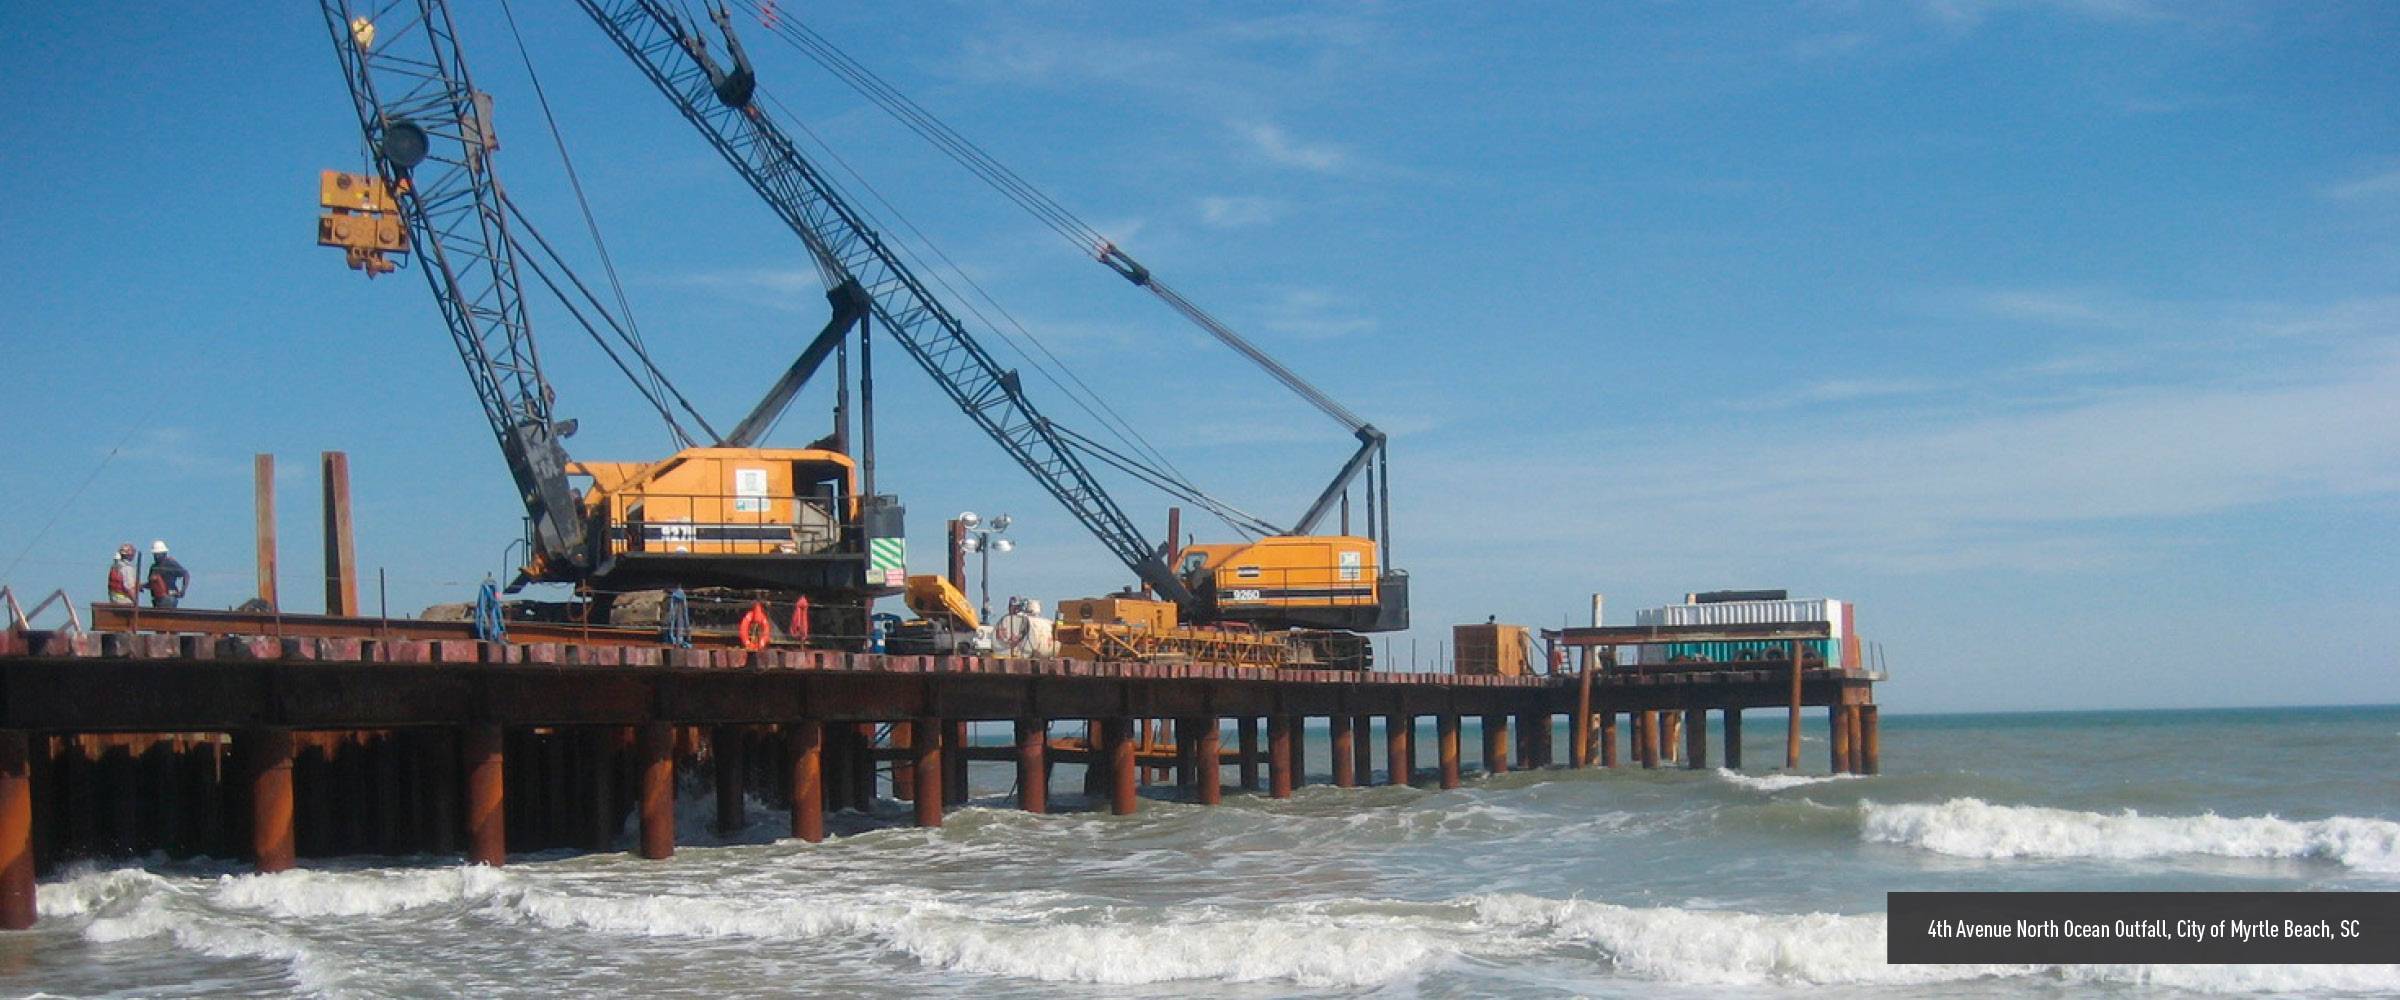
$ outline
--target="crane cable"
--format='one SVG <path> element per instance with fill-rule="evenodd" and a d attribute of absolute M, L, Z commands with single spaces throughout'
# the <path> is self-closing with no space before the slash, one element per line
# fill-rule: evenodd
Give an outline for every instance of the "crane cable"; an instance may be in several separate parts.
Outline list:
<path fill-rule="evenodd" d="M 595 313 L 614 328 L 614 321 L 578 277 L 561 262 L 534 225 L 516 207 L 513 200 L 502 194 L 501 203 L 522 230 L 532 235 L 536 243 L 530 246 L 520 241 L 512 230 L 506 238 L 510 247 L 518 254 L 520 261 L 551 293 L 572 320 L 580 326 L 609 359 L 633 384 L 634 390 L 656 409 L 681 447 L 689 447 L 695 442 L 676 419 L 672 410 L 661 396 L 654 394 L 646 382 L 573 302 L 542 262 L 545 257 L 580 291 Z M 642 356 L 641 361 L 647 366 L 649 360 Z"/>
<path fill-rule="evenodd" d="M 1122 443 L 1163 467 L 1152 472 L 1176 481 L 1188 489 L 1196 489 L 1173 463 L 1039 338 L 905 215 L 826 141 L 778 99 L 762 90 L 768 101 L 840 169 L 868 193 L 919 244 L 937 258 L 1042 356 L 1037 358 L 948 281 L 942 270 L 929 267 L 906 242 L 897 246 L 975 318 L 997 335 L 1041 376 Z M 1058 380 L 1060 374 L 1073 384 L 1073 389 Z M 881 223 L 869 211 L 869 220 Z"/>
<path fill-rule="evenodd" d="M 759 17 L 762 24 L 874 103 L 1081 250 L 1141 287 L 1148 289 L 1180 315 L 1266 371 L 1273 378 L 1335 420 L 1356 432 L 1369 425 L 1303 378 L 1264 353 L 1231 328 L 1156 278 L 1097 230 L 818 33 L 795 20 L 768 17 L 756 0 L 737 0 Z"/>
<path fill-rule="evenodd" d="M 666 378 L 649 355 L 619 275 L 592 210 L 527 45 L 521 33 L 510 0 L 501 0 L 500 6 L 573 195 L 623 320 L 620 325 L 597 301 L 553 250 L 550 256 L 584 294 L 641 363 L 648 385 L 645 395 L 658 408 L 681 448 L 695 443 L 661 402 L 661 397 L 670 393 L 712 438 L 717 440 L 718 434 Z M 611 360 L 641 387 L 641 380 L 610 350 Z M 577 320 L 598 340 L 598 332 L 578 316 Z M 512 200 L 508 204 L 509 210 L 524 222 Z M 549 244 L 534 230 L 535 238 L 549 251 Z"/>
<path fill-rule="evenodd" d="M 1109 247 L 1108 238 L 1026 180 L 821 35 L 796 20 L 770 16 L 757 0 L 734 0 L 758 18 L 760 23 L 908 127 L 1082 250 L 1097 255 Z"/>

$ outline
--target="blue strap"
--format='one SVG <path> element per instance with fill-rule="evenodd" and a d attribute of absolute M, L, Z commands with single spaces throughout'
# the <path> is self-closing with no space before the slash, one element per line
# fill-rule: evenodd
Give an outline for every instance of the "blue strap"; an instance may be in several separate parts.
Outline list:
<path fill-rule="evenodd" d="M 690 648 L 692 644 L 690 636 L 691 625 L 688 603 L 685 593 L 681 588 L 674 588 L 667 596 L 665 611 L 663 618 L 663 638 L 667 644 L 681 648 Z"/>
<path fill-rule="evenodd" d="M 480 586 L 475 604 L 473 623 L 476 636 L 483 641 L 506 642 L 506 624 L 496 584 L 493 579 L 487 577 Z"/>

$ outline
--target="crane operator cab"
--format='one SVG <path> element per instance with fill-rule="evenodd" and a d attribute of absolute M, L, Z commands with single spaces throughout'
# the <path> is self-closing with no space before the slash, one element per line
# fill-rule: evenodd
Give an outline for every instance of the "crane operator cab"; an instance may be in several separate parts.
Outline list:
<path fill-rule="evenodd" d="M 861 596 L 898 593 L 900 559 L 891 551 L 902 540 L 901 510 L 896 504 L 870 503 L 859 495 L 853 458 L 833 450 L 694 447 L 656 463 L 580 462 L 569 464 L 569 474 L 589 481 L 580 494 L 595 554 L 590 584 L 596 589 L 629 590 L 695 584 L 780 591 L 855 591 Z"/>
<path fill-rule="evenodd" d="M 1393 631 L 1407 628 L 1407 574 L 1381 571 L 1376 540 L 1354 536 L 1284 536 L 1267 536 L 1253 542 L 1193 544 L 1179 555 L 1175 571 L 1194 595 L 1200 620 L 1251 623 L 1263 629 L 1288 628 L 1335 629 L 1357 632 Z"/>

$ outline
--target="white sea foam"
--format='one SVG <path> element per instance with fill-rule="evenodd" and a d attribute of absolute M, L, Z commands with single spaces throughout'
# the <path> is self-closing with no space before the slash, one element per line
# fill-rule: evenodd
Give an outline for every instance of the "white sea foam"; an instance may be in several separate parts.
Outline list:
<path fill-rule="evenodd" d="M 2173 816 L 2144 816 L 2132 810 L 2105 814 L 2045 807 L 2000 805 L 1962 797 L 1937 804 L 1862 804 L 1861 836 L 1868 841 L 1906 845 L 1953 856 L 1994 859 L 2025 858 L 2143 859 L 2182 855 L 2245 858 L 2322 859 L 2359 870 L 2386 873 L 2400 872 L 2400 824 L 2389 820 L 2342 816 L 2319 820 L 2288 820 L 2275 817 Z"/>
<path fill-rule="evenodd" d="M 787 899 L 761 903 L 686 896 L 617 897 L 572 895 L 530 889 L 495 901 L 493 915 L 550 928 L 635 936 L 799 940 L 863 935 L 935 967 L 964 972 L 1056 981 L 1127 985 L 1183 980 L 1257 981 L 1284 980 L 1311 987 L 1360 987 L 1398 981 L 1458 954 L 1458 944 L 1439 928 L 1415 926 L 1402 919 L 1355 914 L 1337 915 L 1316 907 L 1281 907 L 1265 913 L 1231 913 L 1209 905 L 1167 911 L 1035 906 L 998 896 L 957 903 L 920 890 L 889 889 L 834 898 Z"/>
<path fill-rule="evenodd" d="M 1190 905 L 1162 908 L 1100 904 L 1055 891 L 949 893 L 904 886 L 817 893 L 777 886 L 769 894 L 646 895 L 609 891 L 603 882 L 469 868 L 407 871 L 301 872 L 204 880 L 166 878 L 134 870 L 94 872 L 41 888 L 44 917 L 80 920 L 85 938 L 101 943 L 155 937 L 191 953 L 282 962 L 308 992 L 343 994 L 358 970 L 310 935 L 360 921 L 415 920 L 406 910 L 461 903 L 475 916 L 555 934 L 867 944 L 958 973 L 1104 985 L 1134 985 L 1174 981 L 1283 982 L 1307 989 L 1351 989 L 1409 983 L 1461 957 L 1489 961 L 1541 952 L 1569 961 L 1596 951 L 1609 973 L 1682 986 L 1905 985 L 1977 979 L 2030 977 L 2055 982 L 2153 985 L 2212 993 L 2400 990 L 2400 966 L 1896 966 L 1884 964 L 1886 922 L 1880 914 L 1767 914 L 1694 907 L 1636 907 L 1500 893 L 1441 904 L 1353 899 L 1262 906 Z"/>
<path fill-rule="evenodd" d="M 376 916 L 425 906 L 470 901 L 491 895 L 505 885 L 508 876 L 498 869 L 482 866 L 464 866 L 426 870 L 383 870 L 360 872 L 326 872 L 301 869 L 266 875 L 225 876 L 218 880 L 209 896 L 218 905 L 262 912 L 281 918 L 297 919 Z"/>
<path fill-rule="evenodd" d="M 101 944 L 161 937 L 183 951 L 224 958 L 253 959 L 282 963 L 303 988 L 312 994 L 338 996 L 346 992 L 342 985 L 352 971 L 316 952 L 294 937 L 270 928 L 221 919 L 166 880 L 151 876 L 148 884 L 116 877 L 118 873 L 74 879 L 61 894 L 95 905 L 81 912 L 88 920 L 81 929 L 83 938 Z"/>
<path fill-rule="evenodd" d="M 1647 979 L 1697 985 L 1921 983 L 2030 972 L 2030 967 L 1893 966 L 1885 963 L 1885 922 L 1881 915 L 1763 914 L 1664 907 L 1638 908 L 1598 902 L 1502 894 L 1477 899 L 1478 918 L 1502 931 L 1537 930 L 1557 940 L 1597 947 L 1617 971 Z"/>
<path fill-rule="evenodd" d="M 1735 785 L 1763 792 L 1773 792 L 1785 789 L 1852 779 L 1861 777 L 1857 775 L 1821 775 L 1779 774 L 1749 775 L 1719 767 L 1716 771 L 1717 776 Z"/>
<path fill-rule="evenodd" d="M 1664 907 L 1629 907 L 1597 902 L 1504 894 L 1479 897 L 1476 911 L 1488 932 L 1519 933 L 1530 930 L 1556 940 L 1596 947 L 1617 972 L 1663 982 L 1708 986 L 1792 985 L 1906 985 L 1988 978 L 2038 977 L 2069 982 L 2156 985 L 2210 993 L 2329 991 L 2384 993 L 2400 988 L 2400 965 L 2265 965 L 2225 966 L 2101 965 L 1893 965 L 1885 963 L 1887 924 L 1884 915 L 1770 914 Z"/>

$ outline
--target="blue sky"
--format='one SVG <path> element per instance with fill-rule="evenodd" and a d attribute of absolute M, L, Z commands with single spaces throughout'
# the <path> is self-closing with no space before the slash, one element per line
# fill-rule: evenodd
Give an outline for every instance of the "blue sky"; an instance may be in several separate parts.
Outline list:
<path fill-rule="evenodd" d="M 1889 650 L 1894 710 L 2400 702 L 2400 656 L 2382 632 L 2400 603 L 2400 60 L 2400 9 L 2384 4 L 2090 3 L 1383 5 L 807 5 L 808 22 L 1130 249 L 1162 275 L 1393 435 L 1397 558 L 1416 581 L 1416 660 L 1429 666 L 1452 621 L 1567 621 L 1604 591 L 1616 619 L 1694 589 L 1768 586 L 1859 601 L 1861 630 Z M 286 606 L 315 605 L 315 453 L 351 452 L 362 563 L 385 572 L 396 612 L 467 596 L 518 529 L 509 482 L 418 276 L 366 282 L 313 243 L 315 171 L 360 162 L 354 123 L 317 12 L 296 4 L 151 14 L 21 3 L 0 9 L 0 349 L 2 580 L 93 600 L 114 542 L 167 537 L 198 575 L 195 605 L 225 607 L 250 596 L 249 455 L 281 456 Z M 1279 519 L 1291 519 L 1349 450 L 1342 431 L 1009 206 L 755 24 L 746 33 L 767 89 L 1202 485 Z M 721 425 L 738 416 L 822 321 L 823 299 L 800 248 L 570 4 L 521 0 L 527 39 L 644 330 L 666 367 Z M 878 354 L 882 482 L 909 503 L 917 568 L 936 570 L 941 518 L 962 508 L 1015 514 L 1020 550 L 995 560 L 996 590 L 1054 599 L 1110 590 L 1127 577 L 891 348 Z M 459 25 L 480 85 L 497 96 L 503 177 L 554 238 L 580 247 L 580 222 L 498 11 L 466 4 Z M 595 460 L 663 455 L 667 437 L 578 331 L 536 314 L 561 413 L 582 419 L 575 453 Z M 783 425 L 787 444 L 815 436 L 830 399 L 812 388 Z M 1162 531 L 1165 500 L 1127 483 L 1122 499 Z"/>

